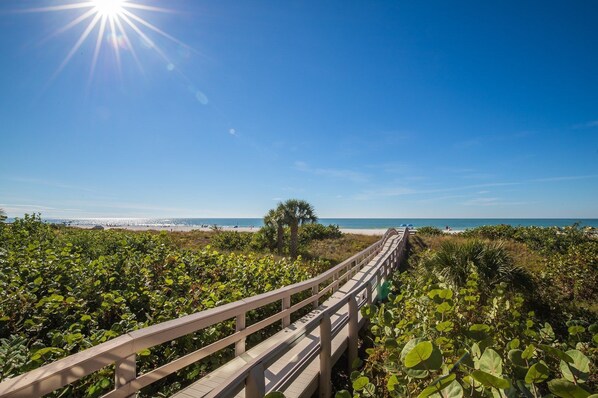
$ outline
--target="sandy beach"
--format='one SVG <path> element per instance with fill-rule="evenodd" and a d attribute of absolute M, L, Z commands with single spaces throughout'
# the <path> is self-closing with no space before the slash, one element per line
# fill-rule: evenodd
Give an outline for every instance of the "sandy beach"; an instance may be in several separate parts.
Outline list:
<path fill-rule="evenodd" d="M 199 231 L 209 232 L 214 231 L 209 227 L 185 226 L 108 226 L 104 225 L 104 229 L 123 229 L 135 231 L 147 231 L 151 230 L 158 231 L 180 232 Z M 353 234 L 375 236 L 382 236 L 388 229 L 362 229 L 340 228 L 341 232 L 348 234 Z M 220 227 L 220 230 L 225 231 L 250 232 L 257 232 L 260 227 Z M 460 230 L 452 230 L 448 231 L 444 230 L 443 232 L 449 234 L 455 234 L 461 232 Z M 75 226 L 79 228 L 91 229 L 91 226 Z"/>
<path fill-rule="evenodd" d="M 195 230 L 209 232 L 214 231 L 209 227 L 185 226 L 114 226 L 116 227 L 108 226 L 102 226 L 106 229 L 123 229 L 135 231 L 147 231 L 152 230 L 159 231 L 182 232 L 187 232 Z M 369 235 L 373 236 L 378 235 L 383 235 L 386 231 L 386 229 L 339 229 L 344 233 L 352 234 Z M 220 230 L 225 231 L 250 232 L 256 232 L 260 229 L 257 227 L 220 227 Z M 76 226 L 80 228 L 91 229 L 91 226 Z"/>

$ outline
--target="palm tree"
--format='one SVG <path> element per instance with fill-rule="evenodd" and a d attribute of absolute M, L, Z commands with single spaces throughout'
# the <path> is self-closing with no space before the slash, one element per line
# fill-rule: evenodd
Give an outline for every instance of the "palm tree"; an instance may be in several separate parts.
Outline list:
<path fill-rule="evenodd" d="M 276 228 L 277 232 L 277 250 L 279 255 L 282 255 L 283 250 L 284 230 L 284 211 L 281 204 L 279 204 L 278 207 L 269 211 L 264 218 L 264 224 L 271 227 Z"/>
<path fill-rule="evenodd" d="M 297 256 L 298 234 L 299 225 L 302 225 L 306 223 L 314 223 L 318 220 L 312 205 L 305 201 L 294 199 L 290 199 L 280 205 L 279 208 L 282 208 L 284 212 L 284 217 L 285 223 L 289 225 L 291 234 L 290 251 L 292 257 L 294 258 Z"/>

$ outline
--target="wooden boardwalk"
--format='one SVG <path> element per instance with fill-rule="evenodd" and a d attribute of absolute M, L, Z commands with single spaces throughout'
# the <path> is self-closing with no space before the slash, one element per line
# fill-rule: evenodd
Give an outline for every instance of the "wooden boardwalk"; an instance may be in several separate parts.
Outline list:
<path fill-rule="evenodd" d="M 388 276 L 397 266 L 404 250 L 409 231 L 391 229 L 375 244 L 315 278 L 233 303 L 128 333 L 115 339 L 27 373 L 0 383 L 0 397 L 29 397 L 42 396 L 111 364 L 115 364 L 115 388 L 103 397 L 131 397 L 142 388 L 158 380 L 229 346 L 235 345 L 235 358 L 176 394 L 176 398 L 207 397 L 235 397 L 262 398 L 267 392 L 281 391 L 288 397 L 310 397 L 318 390 L 320 397 L 331 397 L 331 369 L 345 351 L 350 364 L 357 358 L 358 331 L 364 324 L 359 309 L 377 299 L 377 290 Z M 231 319 L 236 319 L 236 332 L 216 342 L 144 374 L 138 374 L 136 367 L 136 352 L 215 325 Z M 276 322 L 282 322 L 282 330 L 249 350 L 244 349 L 247 336 L 260 331 Z M 246 316 L 248 312 L 276 302 L 280 303 L 280 312 L 246 327 Z M 291 324 L 291 314 L 312 305 L 314 310 Z M 293 296 L 307 292 L 312 294 L 291 306 Z"/>

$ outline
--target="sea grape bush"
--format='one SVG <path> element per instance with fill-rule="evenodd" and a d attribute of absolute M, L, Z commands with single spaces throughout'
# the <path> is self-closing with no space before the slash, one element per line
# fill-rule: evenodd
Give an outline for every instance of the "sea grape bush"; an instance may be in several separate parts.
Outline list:
<path fill-rule="evenodd" d="M 458 398 L 463 396 L 506 398 L 517 397 L 536 398 L 550 396 L 569 398 L 585 398 L 596 392 L 598 384 L 596 369 L 598 357 L 598 325 L 572 320 L 567 324 L 567 334 L 558 335 L 549 322 L 540 323 L 533 311 L 527 311 L 525 299 L 504 281 L 492 286 L 481 284 L 482 278 L 473 265 L 463 285 L 448 284 L 432 271 L 423 276 L 406 271 L 393 279 L 393 292 L 386 303 L 363 307 L 362 314 L 371 321 L 370 330 L 373 340 L 373 347 L 366 350 L 368 356 L 360 370 L 351 373 L 352 395 L 346 389 L 337 393 L 337 397 L 427 397 Z"/>
<path fill-rule="evenodd" d="M 0 225 L 0 367 L 0 381 L 101 343 L 130 331 L 203 310 L 313 277 L 311 271 L 322 267 L 318 262 L 314 264 L 253 254 L 220 253 L 208 247 L 197 251 L 181 250 L 172 245 L 167 234 L 141 233 L 114 230 L 94 231 L 59 228 L 44 224 L 37 215 L 17 219 L 12 225 Z M 235 329 L 230 321 L 139 353 L 137 366 L 142 373 L 220 339 Z M 177 375 L 149 387 L 143 392 L 147 396 L 170 393 L 187 380 L 207 371 L 224 361 L 229 353 L 225 352 L 180 371 Z M 112 386 L 113 370 L 106 368 L 55 395 L 95 397 Z M 276 309 L 265 308 L 249 315 L 248 323 L 252 322 L 251 316 L 265 316 Z M 259 333 L 251 336 L 250 342 L 260 339 Z"/>
<path fill-rule="evenodd" d="M 443 234 L 443 232 L 440 228 L 429 226 L 424 226 L 422 227 L 418 227 L 417 229 L 417 233 L 418 235 L 422 235 L 439 236 Z"/>

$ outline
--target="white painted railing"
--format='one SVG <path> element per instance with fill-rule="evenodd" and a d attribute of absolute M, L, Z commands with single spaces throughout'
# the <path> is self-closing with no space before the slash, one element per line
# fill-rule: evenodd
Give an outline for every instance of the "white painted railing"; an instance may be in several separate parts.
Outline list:
<path fill-rule="evenodd" d="M 126 397 L 134 394 L 141 389 L 179 370 L 234 344 L 236 356 L 244 353 L 246 337 L 278 321 L 285 327 L 290 326 L 291 314 L 311 304 L 316 308 L 323 297 L 336 291 L 342 283 L 347 281 L 379 254 L 388 238 L 398 233 L 390 228 L 380 240 L 361 252 L 314 278 L 269 292 L 131 332 L 109 341 L 0 383 L 0 397 L 13 398 L 38 397 L 52 392 L 110 365 L 115 365 L 115 388 L 102 397 Z M 247 364 L 238 375 L 212 392 L 209 397 L 228 396 L 245 387 L 247 398 L 263 397 L 265 390 L 263 369 L 283 354 L 302 337 L 319 326 L 322 338 L 319 347 L 321 371 L 319 377 L 327 382 L 321 384 L 320 392 L 329 397 L 331 339 L 338 333 L 339 327 L 331 330 L 330 315 L 349 303 L 349 316 L 343 320 L 342 326 L 349 324 L 349 356 L 350 364 L 357 356 L 357 314 L 360 306 L 373 300 L 372 281 L 387 275 L 396 264 L 406 242 L 404 238 L 393 249 L 383 255 L 383 261 L 377 272 L 354 288 L 334 305 L 318 312 L 316 316 L 282 343 L 274 346 Z M 164 365 L 143 374 L 137 374 L 136 357 L 138 352 L 232 319 L 236 319 L 236 331 L 232 334 Z M 280 312 L 246 327 L 246 312 L 277 302 L 282 303 Z M 291 296 L 310 290 L 311 296 L 291 306 Z M 365 300 L 357 301 L 365 291 Z M 320 289 L 320 284 L 333 281 Z"/>

